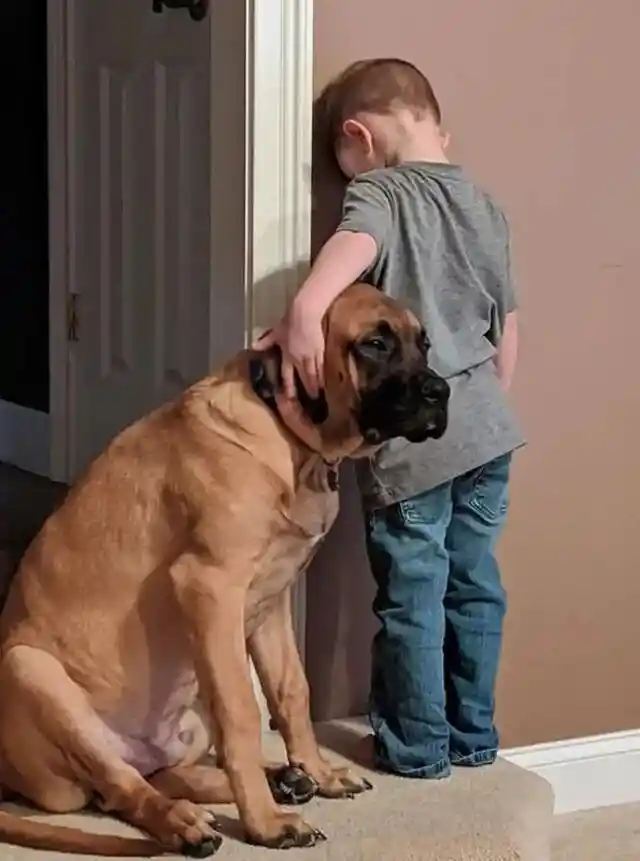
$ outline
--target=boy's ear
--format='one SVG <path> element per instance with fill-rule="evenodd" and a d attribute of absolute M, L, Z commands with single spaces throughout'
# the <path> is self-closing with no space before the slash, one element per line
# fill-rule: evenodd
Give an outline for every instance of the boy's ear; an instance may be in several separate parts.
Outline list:
<path fill-rule="evenodd" d="M 356 119 L 350 118 L 343 123 L 342 130 L 345 136 L 353 140 L 357 140 L 363 147 L 368 156 L 373 150 L 373 138 L 371 132 L 366 125 Z"/>
<path fill-rule="evenodd" d="M 441 142 L 442 148 L 446 151 L 450 143 L 451 137 L 450 133 L 446 132 L 441 132 Z"/>
<path fill-rule="evenodd" d="M 350 117 L 349 119 L 345 120 L 342 126 L 342 130 L 345 136 L 352 138 L 361 138 L 364 130 L 362 123 Z"/>

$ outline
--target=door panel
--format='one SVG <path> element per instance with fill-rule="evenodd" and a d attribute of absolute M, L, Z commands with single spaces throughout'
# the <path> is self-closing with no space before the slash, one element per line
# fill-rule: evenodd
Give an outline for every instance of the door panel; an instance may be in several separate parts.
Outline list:
<path fill-rule="evenodd" d="M 72 345 L 70 384 L 72 408 L 69 461 L 72 478 L 121 428 L 174 395 L 244 343 L 245 213 L 245 145 L 245 99 L 244 56 L 237 46 L 246 26 L 244 4 L 225 3 L 216 20 L 192 21 L 185 9 L 153 13 L 151 1 L 109 0 L 74 1 L 69 4 L 69 114 L 71 290 L 78 294 L 78 341 Z M 229 74 L 221 79 L 222 100 L 213 84 L 227 57 Z M 243 206 L 226 207 L 229 194 L 239 195 Z M 219 128 L 229 128 L 228 141 L 214 133 Z M 230 214 L 227 221 L 213 209 L 220 207 Z M 212 232 L 228 231 L 228 243 Z"/>

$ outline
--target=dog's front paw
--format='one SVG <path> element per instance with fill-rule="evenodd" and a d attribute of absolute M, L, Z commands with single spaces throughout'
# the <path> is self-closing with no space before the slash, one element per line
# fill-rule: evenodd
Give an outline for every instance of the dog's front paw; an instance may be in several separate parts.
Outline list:
<path fill-rule="evenodd" d="M 222 843 L 222 839 L 215 829 L 215 818 L 211 812 L 191 802 L 184 800 L 179 800 L 172 803 L 168 811 L 163 828 L 169 832 L 165 838 L 165 844 L 176 849 L 185 856 L 196 858 L 203 858 L 215 855 Z"/>
<path fill-rule="evenodd" d="M 301 768 L 291 765 L 281 765 L 283 766 L 267 767 L 266 774 L 272 794 L 277 803 L 283 805 L 298 805 L 306 803 L 314 797 L 318 790 L 318 783 Z"/>
<path fill-rule="evenodd" d="M 352 798 L 372 789 L 373 785 L 365 778 L 353 773 L 350 769 L 346 768 L 334 768 L 325 776 L 323 780 L 318 782 L 318 788 L 317 793 L 320 797 L 337 799 L 342 798 Z"/>
<path fill-rule="evenodd" d="M 319 830 L 306 823 L 299 815 L 291 813 L 278 812 L 265 827 L 259 830 L 247 829 L 247 842 L 252 845 L 258 845 L 274 849 L 304 848 L 313 846 L 327 839 L 325 835 Z"/>

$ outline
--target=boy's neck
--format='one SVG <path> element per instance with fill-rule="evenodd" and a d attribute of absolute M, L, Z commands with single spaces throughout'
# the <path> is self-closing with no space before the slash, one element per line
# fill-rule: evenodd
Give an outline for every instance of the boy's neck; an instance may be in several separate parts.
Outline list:
<path fill-rule="evenodd" d="M 396 155 L 397 163 L 400 164 L 410 162 L 449 163 L 448 159 L 440 139 L 428 139 L 408 138 L 398 149 Z"/>
<path fill-rule="evenodd" d="M 419 121 L 414 120 L 406 125 L 397 146 L 395 158 L 397 164 L 410 162 L 449 163 L 445 150 L 448 143 L 448 136 L 444 134 L 436 123 L 430 117 Z"/>

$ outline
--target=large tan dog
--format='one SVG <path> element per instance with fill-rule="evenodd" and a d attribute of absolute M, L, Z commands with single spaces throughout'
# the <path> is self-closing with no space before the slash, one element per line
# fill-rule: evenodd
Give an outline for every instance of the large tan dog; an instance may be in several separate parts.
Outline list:
<path fill-rule="evenodd" d="M 336 467 L 341 458 L 359 455 L 395 435 L 417 440 L 442 434 L 446 425 L 448 385 L 428 369 L 426 337 L 414 317 L 372 288 L 356 284 L 334 303 L 326 318 L 325 392 L 317 402 L 301 394 L 298 405 L 286 403 L 279 390 L 279 353 L 243 353 L 222 370 L 121 433 L 76 484 L 59 510 L 49 518 L 23 559 L 1 619 L 0 710 L 0 785 L 48 812 L 76 811 L 93 802 L 147 832 L 153 840 L 101 836 L 0 814 L 0 841 L 96 855 L 151 855 L 171 851 L 201 857 L 215 853 L 221 841 L 205 804 L 235 801 L 249 841 L 271 847 L 310 846 L 323 836 L 294 812 L 282 810 L 276 801 L 303 801 L 316 792 L 329 797 L 350 796 L 368 787 L 364 780 L 327 762 L 320 754 L 309 717 L 307 684 L 295 645 L 290 610 L 290 588 L 337 514 Z M 272 715 L 284 739 L 290 765 L 269 771 L 262 760 L 260 717 L 248 668 L 248 655 L 254 660 Z M 214 747 L 219 767 L 200 763 Z"/>

